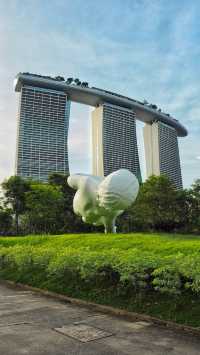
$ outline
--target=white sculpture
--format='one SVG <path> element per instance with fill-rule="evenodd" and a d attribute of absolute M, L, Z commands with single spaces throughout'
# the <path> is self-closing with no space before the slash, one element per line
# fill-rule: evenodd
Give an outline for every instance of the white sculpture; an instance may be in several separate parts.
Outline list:
<path fill-rule="evenodd" d="M 104 225 L 105 229 L 105 233 L 116 233 L 115 221 L 117 216 L 118 216 L 134 202 L 137 196 L 139 189 L 139 184 L 137 178 L 128 169 L 121 169 L 114 172 L 104 178 L 91 175 L 77 174 L 69 176 L 68 181 L 69 186 L 76 190 L 73 202 L 73 207 L 75 214 L 81 216 L 83 221 L 90 224 L 99 225 Z"/>

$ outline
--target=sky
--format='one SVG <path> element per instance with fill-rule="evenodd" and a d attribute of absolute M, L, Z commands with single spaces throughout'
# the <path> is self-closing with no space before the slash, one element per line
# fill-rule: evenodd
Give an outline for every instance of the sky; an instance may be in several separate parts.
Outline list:
<path fill-rule="evenodd" d="M 140 100 L 146 99 L 151 103 L 157 104 L 164 112 L 168 112 L 186 126 L 189 132 L 188 136 L 179 139 L 179 146 L 184 187 L 189 187 L 200 175 L 200 26 L 199 22 L 200 14 L 200 0 L 100 0 L 0 0 L 0 162 L 0 182 L 14 173 L 17 122 L 18 96 L 13 89 L 13 82 L 15 75 L 19 72 L 29 72 L 53 76 L 76 77 L 83 81 L 87 81 L 90 85 L 110 90 Z M 70 172 L 91 173 L 91 145 L 90 122 L 91 107 L 72 103 L 70 120 L 69 141 L 69 148 Z M 142 135 L 143 123 L 137 122 L 137 128 L 140 159 L 143 178 L 145 178 L 145 166 L 144 149 Z"/>

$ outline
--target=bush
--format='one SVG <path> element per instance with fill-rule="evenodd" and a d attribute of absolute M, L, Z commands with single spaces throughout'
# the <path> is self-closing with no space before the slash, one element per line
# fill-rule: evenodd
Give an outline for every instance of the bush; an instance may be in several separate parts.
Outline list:
<path fill-rule="evenodd" d="M 65 290 L 69 285 L 77 288 L 78 282 L 91 287 L 101 288 L 108 287 L 114 287 L 123 288 L 124 292 L 135 292 L 139 293 L 152 291 L 167 294 L 180 294 L 186 292 L 200 293 L 200 239 L 175 237 L 161 236 L 127 235 L 111 236 L 107 237 L 102 235 L 80 236 L 69 235 L 58 237 L 34 237 L 14 238 L 10 240 L 6 238 L 0 242 L 0 261 L 2 278 L 8 273 L 16 280 L 35 284 L 40 278 L 41 282 L 55 285 L 59 283 Z"/>

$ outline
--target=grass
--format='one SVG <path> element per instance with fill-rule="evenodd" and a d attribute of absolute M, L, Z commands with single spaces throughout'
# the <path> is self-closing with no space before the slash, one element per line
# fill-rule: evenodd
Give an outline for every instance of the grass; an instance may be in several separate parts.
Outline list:
<path fill-rule="evenodd" d="M 105 235 L 101 234 L 71 234 L 59 236 L 36 236 L 0 238 L 0 277 L 20 282 L 102 304 L 110 305 L 121 308 L 158 317 L 162 319 L 170 320 L 200 328 L 200 236 L 165 234 L 136 233 L 132 234 Z"/>

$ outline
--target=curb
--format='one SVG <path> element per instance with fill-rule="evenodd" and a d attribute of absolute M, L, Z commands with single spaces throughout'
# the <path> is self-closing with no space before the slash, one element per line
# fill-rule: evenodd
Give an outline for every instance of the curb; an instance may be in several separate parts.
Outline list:
<path fill-rule="evenodd" d="M 196 328 L 189 326 L 181 324 L 176 323 L 171 321 L 162 320 L 158 318 L 143 314 L 139 314 L 134 312 L 127 311 L 122 309 L 115 308 L 111 306 L 102 305 L 87 301 L 70 297 L 60 294 L 46 290 L 34 287 L 24 284 L 20 283 L 16 283 L 12 281 L 8 280 L 0 280 L 0 284 L 7 286 L 11 288 L 27 290 L 34 292 L 46 297 L 56 300 L 64 301 L 66 303 L 70 303 L 70 304 L 85 308 L 102 313 L 124 319 L 130 321 L 144 321 L 149 322 L 157 326 L 161 326 L 170 330 L 189 334 L 195 336 L 200 336 L 200 327 Z"/>

